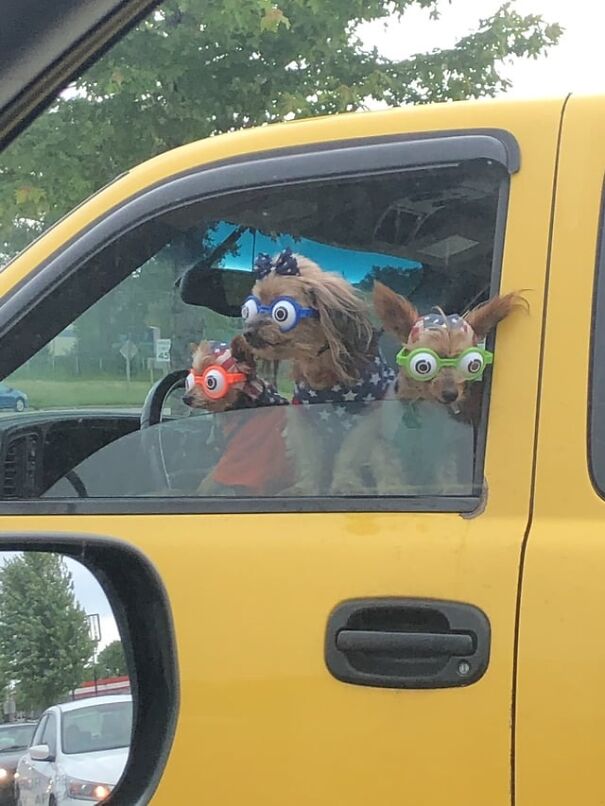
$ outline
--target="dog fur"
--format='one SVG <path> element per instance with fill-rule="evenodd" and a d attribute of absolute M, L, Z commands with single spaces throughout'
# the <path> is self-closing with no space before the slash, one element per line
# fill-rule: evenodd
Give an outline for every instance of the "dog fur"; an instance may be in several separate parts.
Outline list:
<path fill-rule="evenodd" d="M 264 305 L 270 305 L 276 298 L 286 296 L 294 299 L 302 306 L 315 309 L 318 316 L 303 319 L 291 330 L 283 332 L 269 315 L 258 315 L 245 325 L 244 335 L 257 357 L 267 360 L 291 360 L 295 389 L 303 387 L 314 393 L 334 389 L 353 390 L 379 357 L 376 335 L 365 303 L 348 282 L 339 275 L 322 270 L 316 263 L 301 255 L 294 255 L 300 273 L 285 277 L 273 271 L 255 283 L 252 293 Z M 296 465 L 296 483 L 284 494 L 303 495 L 372 493 L 363 477 L 366 470 L 381 494 L 402 494 L 401 468 L 382 432 L 382 407 L 379 402 L 376 406 L 365 405 L 352 428 L 344 435 L 335 449 L 328 444 L 310 405 L 307 411 L 301 411 L 302 406 L 292 406 L 288 413 L 287 441 Z"/>

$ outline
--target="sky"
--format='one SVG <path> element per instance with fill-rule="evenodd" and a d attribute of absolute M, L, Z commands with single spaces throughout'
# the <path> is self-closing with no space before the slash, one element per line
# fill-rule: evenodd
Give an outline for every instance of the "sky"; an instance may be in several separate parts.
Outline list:
<path fill-rule="evenodd" d="M 605 91 L 605 73 L 602 62 L 603 32 L 605 28 L 605 5 L 598 0 L 516 0 L 514 6 L 520 14 L 541 14 L 547 22 L 559 22 L 565 30 L 559 43 L 546 58 L 521 60 L 505 67 L 505 76 L 513 81 L 513 86 L 506 95 L 510 97 L 540 97 L 564 94 L 570 91 L 590 94 Z M 360 33 L 365 44 L 378 47 L 384 57 L 401 58 L 417 53 L 453 46 L 458 39 L 477 28 L 479 19 L 488 17 L 503 4 L 503 0 L 452 0 L 451 5 L 445 0 L 440 0 L 441 18 L 437 21 L 429 21 L 429 12 L 415 7 L 406 12 L 401 22 L 380 22 L 364 25 Z"/>
<path fill-rule="evenodd" d="M 101 587 L 92 573 L 82 564 L 71 558 L 65 558 L 66 565 L 72 576 L 75 597 L 83 608 L 87 615 L 98 614 L 100 622 L 101 639 L 97 647 L 98 652 L 108 644 L 120 637 L 113 615 L 111 607 Z M 16 556 L 16 552 L 0 551 L 0 567 L 6 561 Z"/>
<path fill-rule="evenodd" d="M 100 619 L 101 639 L 96 649 L 101 650 L 108 644 L 120 637 L 110 605 L 101 587 L 92 573 L 80 563 L 67 557 L 66 562 L 73 579 L 75 596 L 87 614 L 98 614 Z"/>

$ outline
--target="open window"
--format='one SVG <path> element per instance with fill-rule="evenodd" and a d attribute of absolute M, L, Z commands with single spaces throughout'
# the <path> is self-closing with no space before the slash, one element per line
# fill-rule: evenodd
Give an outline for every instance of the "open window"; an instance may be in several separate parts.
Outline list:
<path fill-rule="evenodd" d="M 366 302 L 382 359 L 394 381 L 401 343 L 385 331 L 371 304 L 372 284 L 377 280 L 411 301 L 422 315 L 437 307 L 462 315 L 497 290 L 510 166 L 490 153 L 503 153 L 502 143 L 489 137 L 443 138 L 439 160 L 412 152 L 409 167 L 401 155 L 419 143 L 387 144 L 388 166 L 360 174 L 351 169 L 352 149 L 329 152 L 332 170 L 314 171 L 307 155 L 292 158 L 285 178 L 264 185 L 258 163 L 246 188 L 245 167 L 239 166 L 239 186 L 230 189 L 224 175 L 215 192 L 203 192 L 204 185 L 212 185 L 212 169 L 192 187 L 192 176 L 167 184 L 162 202 L 139 198 L 139 220 L 128 204 L 82 238 L 98 237 L 96 249 L 76 241 L 60 260 L 59 283 L 44 289 L 45 268 L 33 284 L 39 287 L 16 315 L 14 349 L 0 357 L 3 366 L 13 369 L 5 383 L 25 409 L 1 420 L 3 475 L 0 488 L 4 500 L 37 499 L 48 503 L 77 498 L 89 505 L 96 499 L 177 499 L 204 509 L 248 500 L 240 506 L 283 507 L 298 496 L 289 435 L 297 418 L 313 416 L 319 482 L 315 496 L 335 501 L 381 498 L 376 507 L 471 509 L 481 492 L 489 372 L 472 388 L 473 414 L 432 402 L 404 405 L 390 394 L 370 400 L 362 384 L 340 402 L 317 402 L 312 406 L 245 406 L 212 411 L 190 408 L 182 402 L 194 344 L 228 345 L 242 330 L 241 307 L 255 284 L 254 263 L 260 253 L 275 254 L 287 248 L 345 279 Z M 373 413 L 377 436 L 390 444 L 397 459 L 388 494 L 377 487 L 370 471 L 360 470 L 357 484 L 343 492 L 331 487 L 329 462 L 337 455 L 345 438 Z M 281 403 L 293 400 L 292 361 L 259 361 L 254 370 L 262 381 L 273 385 Z M 185 204 L 179 182 L 189 182 L 191 197 Z"/>

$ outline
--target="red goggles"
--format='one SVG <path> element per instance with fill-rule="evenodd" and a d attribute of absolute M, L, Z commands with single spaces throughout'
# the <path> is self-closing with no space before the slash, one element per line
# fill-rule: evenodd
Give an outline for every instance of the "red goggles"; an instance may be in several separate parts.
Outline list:
<path fill-rule="evenodd" d="M 187 391 L 191 391 L 195 386 L 200 386 L 204 394 L 211 400 L 218 400 L 224 397 L 228 392 L 230 387 L 239 383 L 246 383 L 247 377 L 244 373 L 238 372 L 228 372 L 220 365 L 213 364 L 208 367 L 201 373 L 197 373 L 192 369 L 186 379 L 186 385 Z"/>

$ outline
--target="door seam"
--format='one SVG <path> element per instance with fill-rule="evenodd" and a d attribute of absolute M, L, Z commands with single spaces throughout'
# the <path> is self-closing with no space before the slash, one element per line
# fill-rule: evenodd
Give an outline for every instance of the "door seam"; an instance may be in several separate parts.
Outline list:
<path fill-rule="evenodd" d="M 540 419 L 540 405 L 542 394 L 542 388 L 548 302 L 554 232 L 554 226 L 563 126 L 567 104 L 571 97 L 570 92 L 565 98 L 561 109 L 555 154 L 555 167 L 554 167 L 546 260 L 546 267 L 543 298 L 543 307 L 538 368 L 538 381 L 536 393 L 536 405 L 534 427 L 534 441 L 533 445 L 528 518 L 520 550 L 515 614 L 511 703 L 511 771 L 510 784 L 511 806 L 516 806 L 516 751 L 518 662 L 524 563 L 528 541 L 533 521 Z"/>

